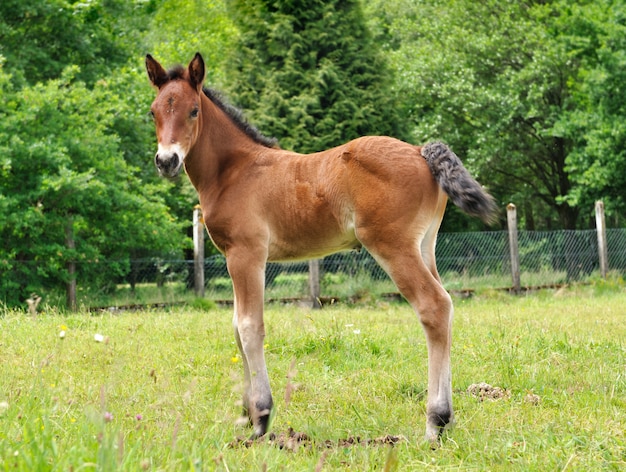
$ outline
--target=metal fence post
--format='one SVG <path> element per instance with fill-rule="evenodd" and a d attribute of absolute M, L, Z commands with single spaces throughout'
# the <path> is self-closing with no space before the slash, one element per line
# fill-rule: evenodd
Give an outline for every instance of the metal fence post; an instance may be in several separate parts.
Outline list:
<path fill-rule="evenodd" d="M 320 295 L 321 295 L 320 282 L 320 263 L 318 258 L 313 260 L 309 260 L 309 286 L 310 294 L 311 298 L 312 308 L 316 309 L 321 308 Z"/>
<path fill-rule="evenodd" d="M 513 289 L 516 294 L 520 292 L 521 288 L 520 277 L 519 250 L 518 241 L 517 223 L 516 206 L 510 202 L 507 206 L 507 218 L 510 252 Z"/>
<path fill-rule="evenodd" d="M 199 205 L 195 205 L 193 213 L 193 232 L 194 254 L 194 286 L 196 297 L 204 297 L 205 285 L 204 280 L 204 224 L 201 209 Z"/>
<path fill-rule="evenodd" d="M 595 206 L 595 214 L 597 234 L 600 269 L 601 275 L 603 278 L 607 278 L 608 266 L 608 252 L 606 236 L 606 230 L 604 208 L 603 201 L 596 201 Z"/>

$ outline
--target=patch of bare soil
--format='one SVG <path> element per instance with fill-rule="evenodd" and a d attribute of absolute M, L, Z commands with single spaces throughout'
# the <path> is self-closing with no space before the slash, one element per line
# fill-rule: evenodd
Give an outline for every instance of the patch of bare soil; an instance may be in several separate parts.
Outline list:
<path fill-rule="evenodd" d="M 286 432 L 278 433 L 271 433 L 259 438 L 251 439 L 237 438 L 228 445 L 232 448 L 243 447 L 251 447 L 256 444 L 267 443 L 289 451 L 294 451 L 301 447 L 324 449 L 343 448 L 355 446 L 370 446 L 393 445 L 408 441 L 404 436 L 385 435 L 374 439 L 367 439 L 356 436 L 352 436 L 344 439 L 319 441 L 311 439 L 306 433 L 297 432 L 291 428 Z"/>

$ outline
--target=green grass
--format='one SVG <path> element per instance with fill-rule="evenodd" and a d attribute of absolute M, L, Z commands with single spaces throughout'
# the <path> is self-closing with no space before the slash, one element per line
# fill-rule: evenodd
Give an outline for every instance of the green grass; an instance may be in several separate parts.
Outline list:
<path fill-rule="evenodd" d="M 77 294 L 77 305 L 86 308 L 95 308 L 136 305 L 191 303 L 195 298 L 194 290 L 188 288 L 184 282 L 171 280 L 160 285 L 146 282 L 138 283 L 132 290 L 129 284 L 120 284 L 109 290 L 94 290 L 78 285 Z M 378 298 L 384 294 L 397 292 L 397 288 L 386 275 L 382 275 L 382 270 L 379 278 L 364 270 L 359 270 L 353 273 L 340 272 L 323 274 L 320 283 L 322 297 L 335 297 L 342 301 L 367 300 Z M 448 272 L 442 274 L 444 288 L 453 292 L 472 290 L 483 291 L 492 288 L 506 289 L 512 286 L 511 274 L 505 273 L 488 273 L 483 274 Z M 284 272 L 277 275 L 267 286 L 265 292 L 265 300 L 278 300 L 300 298 L 305 299 L 310 296 L 308 273 L 288 273 Z M 521 276 L 521 287 L 547 287 L 565 283 L 567 279 L 566 272 L 546 271 L 536 272 L 522 271 Z M 207 280 L 205 292 L 206 297 L 216 300 L 232 300 L 234 295 L 230 277 L 214 277 Z M 43 304 L 55 307 L 64 307 L 66 302 L 65 291 L 51 290 L 44 295 Z M 592 273 L 580 282 L 592 282 L 600 277 L 598 273 Z M 617 272 L 610 275 L 614 279 L 621 278 Z"/>
<path fill-rule="evenodd" d="M 457 272 L 447 272 L 441 275 L 446 290 L 464 290 L 468 289 L 481 290 L 492 288 L 508 288 L 512 286 L 512 277 L 510 273 L 487 273 L 483 275 L 461 273 Z M 565 271 L 560 272 L 551 270 L 538 272 L 522 271 L 520 275 L 520 282 L 522 287 L 533 287 L 548 286 L 565 283 L 567 280 L 567 275 Z"/>
<path fill-rule="evenodd" d="M 266 348 L 277 411 L 272 430 L 280 434 L 291 427 L 312 439 L 295 450 L 284 450 L 266 442 L 229 448 L 232 440 L 251 432 L 238 422 L 242 364 L 232 334 L 230 310 L 175 309 L 90 315 L 49 311 L 34 317 L 15 311 L 1 312 L 0 324 L 0 470 L 129 470 L 189 471 L 334 470 L 536 470 L 623 470 L 626 465 L 626 295 L 622 283 L 596 283 L 590 286 L 540 292 L 517 298 L 498 292 L 483 292 L 468 300 L 455 300 L 453 383 L 457 422 L 436 451 L 423 443 L 426 378 L 426 348 L 421 326 L 406 304 L 371 303 L 361 307 L 332 306 L 316 312 L 296 307 L 269 306 L 266 312 Z M 337 446 L 339 440 L 351 437 L 373 439 L 389 434 L 407 437 L 390 452 L 389 446 Z M 506 389 L 511 394 L 503 399 L 482 401 L 467 393 L 468 386 L 481 382 Z M 289 382 L 297 386 L 288 405 L 283 397 Z M 94 334 L 102 334 L 105 342 L 95 342 Z"/>
<path fill-rule="evenodd" d="M 160 286 L 155 283 L 138 283 L 133 291 L 129 284 L 119 284 L 111 291 L 99 291 L 87 289 L 79 285 L 77 289 L 77 305 L 86 309 L 119 306 L 159 304 L 171 304 L 191 302 L 195 297 L 193 290 L 189 290 L 183 282 L 168 282 Z M 52 290 L 45 294 L 42 304 L 51 307 L 66 307 L 66 295 L 64 291 Z M 229 295 L 232 299 L 232 288 Z"/>

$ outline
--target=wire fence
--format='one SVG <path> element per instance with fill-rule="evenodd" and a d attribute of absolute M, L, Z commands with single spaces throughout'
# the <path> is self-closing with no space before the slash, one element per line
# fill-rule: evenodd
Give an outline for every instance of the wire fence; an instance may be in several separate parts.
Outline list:
<path fill-rule="evenodd" d="M 520 279 L 524 287 L 536 287 L 551 286 L 582 280 L 599 275 L 599 264 L 597 235 L 595 230 L 543 232 L 523 231 L 519 232 Z M 512 285 L 511 264 L 508 234 L 505 230 L 496 232 L 448 233 L 439 235 L 436 252 L 438 269 L 446 290 L 461 291 L 485 289 L 510 289 Z M 357 297 L 395 292 L 395 287 L 388 276 L 366 250 L 331 255 L 322 260 L 320 266 L 321 296 L 325 298 Z M 268 264 L 266 275 L 266 289 L 270 298 L 291 297 L 305 297 L 308 293 L 308 263 L 280 264 Z M 626 271 L 626 230 L 618 229 L 607 231 L 609 267 L 621 275 Z M 224 264 L 221 256 L 213 256 L 206 265 L 207 287 L 209 295 L 218 296 L 223 285 L 223 275 L 213 276 L 216 272 L 213 268 Z"/>
<path fill-rule="evenodd" d="M 79 275 L 78 286 L 79 304 L 90 306 L 188 302 L 194 299 L 194 260 L 141 259 L 128 261 L 100 262 L 98 271 L 116 270 L 119 275 L 114 287 L 108 286 L 100 294 L 82 286 Z M 546 232 L 520 231 L 518 235 L 520 278 L 523 287 L 546 287 L 599 277 L 599 263 L 597 234 L 595 230 Z M 445 233 L 439 235 L 437 246 L 437 264 L 444 285 L 451 293 L 487 289 L 511 289 L 512 283 L 508 231 L 495 232 Z M 359 300 L 393 294 L 398 291 L 387 275 L 365 249 L 335 254 L 320 260 L 320 299 Z M 293 300 L 310 298 L 308 261 L 292 263 L 268 263 L 266 270 L 266 300 Z M 204 259 L 205 298 L 228 303 L 233 300 L 233 292 L 224 257 L 219 254 Z M 626 272 L 626 229 L 607 229 L 608 264 L 610 271 L 620 277 Z"/>

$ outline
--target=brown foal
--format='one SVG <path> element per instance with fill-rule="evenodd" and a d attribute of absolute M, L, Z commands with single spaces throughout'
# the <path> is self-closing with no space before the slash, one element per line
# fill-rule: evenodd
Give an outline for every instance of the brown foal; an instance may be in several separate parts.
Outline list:
<path fill-rule="evenodd" d="M 469 174 L 455 154 L 444 144 L 438 143 L 416 146 L 388 137 L 375 136 L 359 138 L 329 150 L 306 155 L 280 149 L 243 120 L 237 110 L 226 104 L 212 91 L 203 87 L 205 64 L 198 53 L 186 68 L 179 66 L 167 71 L 149 54 L 146 58 L 147 75 L 158 91 L 151 108 L 158 141 L 155 163 L 161 175 L 171 178 L 183 167 L 197 191 L 207 230 L 215 246 L 225 255 L 234 290 L 234 332 L 243 360 L 245 380 L 243 404 L 257 437 L 266 434 L 273 404 L 263 349 L 265 331 L 263 318 L 265 262 L 316 258 L 335 252 L 364 246 L 393 280 L 418 315 L 426 335 L 428 350 L 428 386 L 426 438 L 434 443 L 453 418 L 450 361 L 451 329 L 453 309 L 450 297 L 442 285 L 435 263 L 435 243 L 448 197 L 465 212 L 491 222 L 496 212 L 494 201 Z"/>

